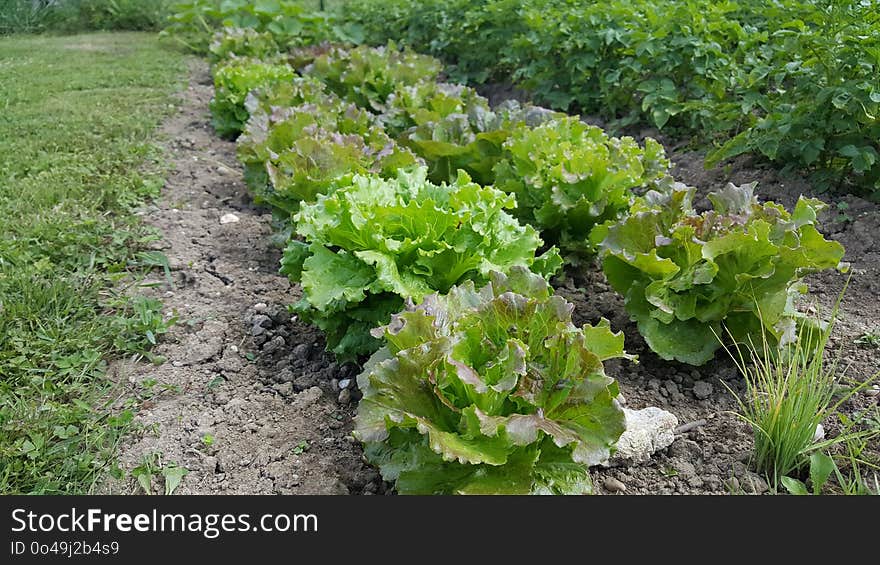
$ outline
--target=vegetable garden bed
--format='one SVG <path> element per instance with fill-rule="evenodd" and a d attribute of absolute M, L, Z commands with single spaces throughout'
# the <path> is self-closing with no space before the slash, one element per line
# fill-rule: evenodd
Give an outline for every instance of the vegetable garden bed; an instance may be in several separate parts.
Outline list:
<path fill-rule="evenodd" d="M 783 361 L 796 338 L 813 359 L 811 336 L 833 310 L 837 316 L 830 342 L 848 367 L 836 373 L 836 388 L 849 391 L 824 422 L 827 437 L 863 429 L 855 442 L 823 444 L 818 430 L 801 448 L 804 456 L 827 451 L 839 457 L 838 489 L 871 489 L 860 477 L 847 488 L 844 474 L 876 468 L 878 452 L 877 388 L 862 383 L 877 376 L 878 350 L 877 206 L 852 195 L 825 203 L 806 180 L 742 155 L 725 167 L 703 168 L 701 153 L 687 147 L 668 152 L 649 136 L 615 137 L 575 117 L 510 99 L 492 106 L 472 88 L 448 82 L 440 61 L 391 44 L 375 48 L 318 43 L 328 21 L 294 6 L 278 15 L 248 7 L 254 29 L 220 31 L 211 45 L 215 91 L 210 106 L 216 133 L 235 142 L 250 195 L 273 212 L 275 231 L 285 247 L 279 267 L 299 293 L 289 312 L 252 315 L 251 344 L 281 372 L 296 366 L 298 334 L 321 330 L 330 382 L 282 379 L 294 409 L 321 388 L 343 406 L 359 401 L 353 421 L 347 411 L 340 424 L 365 444 L 365 457 L 390 484 L 349 482 L 355 491 L 416 493 L 777 492 L 780 477 L 759 476 L 752 462 L 752 429 L 733 413 L 748 385 L 724 350 L 732 343 L 766 343 Z M 679 416 L 676 440 L 644 465 L 602 469 L 624 428 L 622 407 L 663 406 Z M 799 476 L 785 476 L 784 484 L 795 490 Z M 849 279 L 839 312 L 833 305 Z M 281 324 L 281 336 L 264 330 Z"/>

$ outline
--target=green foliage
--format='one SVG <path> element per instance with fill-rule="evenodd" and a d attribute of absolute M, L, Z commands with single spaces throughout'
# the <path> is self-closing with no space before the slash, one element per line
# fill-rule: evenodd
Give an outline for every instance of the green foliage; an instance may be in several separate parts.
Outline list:
<path fill-rule="evenodd" d="M 667 174 L 669 166 L 662 145 L 648 137 L 642 149 L 631 137 L 617 138 L 607 136 L 600 128 L 585 124 L 576 117 L 566 117 L 552 120 L 535 128 L 518 128 L 504 144 L 504 158 L 494 168 L 496 187 L 515 195 L 517 200 L 516 216 L 522 221 L 538 227 L 545 241 L 559 245 L 568 261 L 575 262 L 582 257 L 589 257 L 595 250 L 589 239 L 590 232 L 597 224 L 616 219 L 629 208 L 634 189 L 649 187 Z"/>
<path fill-rule="evenodd" d="M 775 492 L 780 484 L 794 494 L 807 494 L 806 487 L 794 477 L 809 464 L 810 478 L 814 494 L 819 494 L 832 472 L 836 473 L 841 486 L 845 487 L 846 481 L 833 459 L 821 451 L 838 444 L 846 444 L 850 451 L 850 464 L 856 478 L 860 477 L 859 454 L 852 451 L 858 442 L 878 437 L 880 428 L 856 429 L 856 423 L 838 411 L 841 405 L 879 376 L 879 372 L 857 386 L 840 391 L 837 381 L 838 356 L 826 361 L 826 347 L 837 318 L 845 286 L 833 308 L 830 321 L 820 328 L 820 323 L 809 324 L 790 342 L 778 349 L 771 343 L 776 339 L 766 331 L 760 331 L 760 341 L 750 339 L 727 350 L 745 379 L 746 391 L 742 396 L 732 391 L 737 401 L 740 417 L 752 427 L 754 435 L 754 463 L 758 471 L 766 474 Z M 816 440 L 817 427 L 831 416 L 839 416 L 842 425 L 837 437 L 825 440 Z"/>
<path fill-rule="evenodd" d="M 369 361 L 357 381 L 363 394 L 355 421 L 355 435 L 365 443 L 365 455 L 402 494 L 590 494 L 592 490 L 588 468 L 607 459 L 624 428 L 623 412 L 616 401 L 617 383 L 603 372 L 603 360 L 624 356 L 622 334 L 613 334 L 606 319 L 596 326 L 575 327 L 571 320 L 572 305 L 553 293 L 544 279 L 522 267 L 513 267 L 508 276 L 491 272 L 491 282 L 477 292 L 472 281 L 450 289 L 448 295 L 429 294 L 419 306 L 410 306 L 375 334 L 384 335 L 388 344 Z"/>
<path fill-rule="evenodd" d="M 171 0 L 66 0 L 53 5 L 49 17 L 49 29 L 71 33 L 89 30 L 114 31 L 157 31 L 164 26 L 170 14 Z"/>
<path fill-rule="evenodd" d="M 745 152 L 758 154 L 783 165 L 814 171 L 821 186 L 849 186 L 877 197 L 880 192 L 880 57 L 880 13 L 875 2 L 859 0 L 781 0 L 770 3 L 759 0 L 695 2 L 691 0 L 614 0 L 607 2 L 563 0 L 354 0 L 339 15 L 362 28 L 366 41 L 377 45 L 392 39 L 440 58 L 450 65 L 450 77 L 473 82 L 510 79 L 531 92 L 537 101 L 555 108 L 602 116 L 613 129 L 641 122 L 704 142 L 718 141 L 719 149 L 709 156 L 708 165 Z"/>
<path fill-rule="evenodd" d="M 441 69 L 440 62 L 431 57 L 420 55 L 408 50 L 399 50 L 393 42 L 386 46 L 375 48 L 359 47 L 348 50 L 341 48 L 333 48 L 318 57 L 305 69 L 306 73 L 325 82 L 330 90 L 347 100 L 376 113 L 383 112 L 386 100 L 396 87 L 413 85 L 423 80 L 432 81 L 436 79 Z"/>
<path fill-rule="evenodd" d="M 715 335 L 722 335 L 722 324 L 737 341 L 756 339 L 764 330 L 773 340 L 790 341 L 795 330 L 794 297 L 807 290 L 798 280 L 808 273 L 839 266 L 844 250 L 840 243 L 825 240 L 815 227 L 817 213 L 825 207 L 819 200 L 800 197 L 792 214 L 776 203 L 759 204 L 753 192 L 755 183 L 738 187 L 730 183 L 725 189 L 708 195 L 715 208 L 697 215 L 691 205 L 694 190 L 678 184 L 661 193 L 653 190 L 634 203 L 630 215 L 615 224 L 604 224 L 593 231 L 593 240 L 603 252 L 603 269 L 612 287 L 624 297 L 627 310 L 652 350 L 662 357 L 699 366 L 712 358 L 720 344 Z"/>
<path fill-rule="evenodd" d="M 209 60 L 214 64 L 234 57 L 243 58 L 252 58 L 265 61 L 274 59 L 279 56 L 279 48 L 273 35 L 268 32 L 259 32 L 250 28 L 224 28 L 215 34 L 209 48 Z"/>
<path fill-rule="evenodd" d="M 409 150 L 399 146 L 376 125 L 372 115 L 331 95 L 320 93 L 311 102 L 289 107 L 275 107 L 270 114 L 264 112 L 253 115 L 247 124 L 245 134 L 239 138 L 238 153 L 246 168 L 245 177 L 258 199 L 270 204 L 281 216 L 287 218 L 298 209 L 301 201 L 314 202 L 319 194 L 327 194 L 340 184 L 346 184 L 354 174 L 374 174 L 384 178 L 394 177 L 399 169 L 411 168 L 420 162 Z M 296 79 L 307 85 L 307 91 L 315 85 L 307 79 Z"/>
<path fill-rule="evenodd" d="M 387 322 L 391 314 L 400 310 L 406 300 L 419 300 L 433 292 L 446 292 L 453 286 L 469 279 L 484 283 L 490 271 L 508 272 L 512 266 L 530 266 L 549 277 L 561 264 L 555 248 L 536 259 L 535 251 L 543 244 L 533 228 L 522 226 L 504 210 L 514 207 L 513 198 L 493 188 L 476 185 L 463 171 L 453 184 L 439 186 L 427 181 L 425 167 L 401 172 L 395 180 L 384 180 L 376 176 L 355 175 L 341 179 L 332 194 L 319 196 L 316 203 L 304 204 L 294 218 L 297 232 L 305 241 L 292 240 L 285 251 L 281 271 L 302 286 L 302 298 L 295 308 L 302 318 L 317 325 L 326 333 L 328 348 L 344 359 L 374 352 L 381 343 L 370 335 L 370 329 Z"/>
<path fill-rule="evenodd" d="M 289 65 L 272 62 L 265 62 L 255 59 L 232 59 L 214 68 L 214 77 L 215 93 L 210 103 L 210 108 L 212 115 L 212 124 L 220 136 L 233 139 L 241 133 L 249 115 L 245 103 L 248 93 L 257 88 L 263 88 L 293 80 L 295 72 Z"/>
<path fill-rule="evenodd" d="M 196 53 L 207 53 L 215 32 L 223 27 L 234 28 L 249 28 L 259 32 L 269 32 L 282 50 L 300 45 L 307 45 L 330 39 L 359 39 L 358 34 L 348 26 L 335 22 L 331 14 L 310 9 L 297 0 L 193 0 L 174 4 L 166 26 L 160 34 L 164 37 L 169 37 Z"/>
<path fill-rule="evenodd" d="M 409 147 L 429 163 L 429 176 L 433 182 L 445 182 L 454 179 L 459 169 L 464 170 L 480 184 L 492 184 L 494 180 L 493 169 L 502 157 L 504 142 L 514 130 L 525 125 L 534 126 L 557 115 L 542 108 L 521 105 L 513 101 L 491 110 L 486 99 L 478 95 L 470 89 L 462 88 L 457 99 L 447 93 L 424 100 L 427 108 L 409 107 L 405 115 L 416 124 L 399 135 L 400 143 Z"/>
<path fill-rule="evenodd" d="M 185 69 L 181 55 L 164 51 L 153 37 L 125 33 L 62 37 L 31 37 L 0 38 L 0 97 L 3 101 L 3 117 L 0 121 L 0 280 L 0 493 L 85 494 L 114 466 L 115 447 L 131 426 L 133 412 L 116 408 L 118 394 L 110 394 L 115 383 L 106 377 L 108 359 L 144 353 L 172 323 L 158 301 L 139 297 L 124 285 L 148 266 L 161 263 L 158 256 L 141 253 L 157 237 L 130 212 L 146 198 L 157 195 L 164 171 L 154 144 L 153 130 L 168 112 Z"/>
<path fill-rule="evenodd" d="M 0 36 L 17 33 L 33 33 L 43 31 L 47 24 L 52 8 L 51 0 L 0 0 Z"/>

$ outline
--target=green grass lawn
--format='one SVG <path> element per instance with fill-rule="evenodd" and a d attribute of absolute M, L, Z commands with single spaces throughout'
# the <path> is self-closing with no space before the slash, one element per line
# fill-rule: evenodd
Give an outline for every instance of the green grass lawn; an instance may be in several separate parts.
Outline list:
<path fill-rule="evenodd" d="M 129 425 L 131 414 L 109 412 L 111 383 L 104 377 L 108 358 L 145 351 L 163 326 L 158 302 L 141 298 L 127 299 L 121 290 L 148 263 L 141 251 L 155 236 L 130 213 L 146 198 L 157 195 L 162 183 L 161 153 L 155 144 L 155 127 L 172 109 L 172 94 L 184 85 L 185 57 L 161 46 L 154 35 L 129 33 L 53 37 L 31 36 L 0 38 L 0 493 L 87 493 L 104 472 L 114 470 L 113 450 Z"/>

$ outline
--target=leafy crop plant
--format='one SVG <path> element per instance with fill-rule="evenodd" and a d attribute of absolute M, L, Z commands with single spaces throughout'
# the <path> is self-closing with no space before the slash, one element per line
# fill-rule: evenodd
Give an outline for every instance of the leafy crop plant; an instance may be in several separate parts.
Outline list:
<path fill-rule="evenodd" d="M 635 203 L 629 216 L 615 224 L 604 224 L 594 231 L 594 241 L 600 244 L 604 258 L 603 269 L 612 287 L 624 296 L 626 308 L 650 348 L 661 357 L 696 365 L 709 361 L 721 344 L 715 335 L 723 335 L 722 324 L 736 341 L 757 340 L 765 328 L 771 340 L 792 341 L 799 318 L 794 308 L 794 298 L 807 289 L 799 280 L 806 274 L 841 266 L 844 249 L 838 242 L 825 240 L 815 226 L 817 214 L 825 205 L 819 200 L 800 197 L 792 214 L 775 202 L 759 203 L 754 193 L 754 183 L 741 186 L 730 184 L 722 190 L 708 195 L 715 208 L 697 215 L 691 205 L 694 190 L 677 183 L 664 192 L 650 191 Z"/>
<path fill-rule="evenodd" d="M 341 180 L 331 194 L 319 196 L 315 203 L 303 204 L 294 219 L 300 240 L 291 240 L 284 253 L 281 272 L 302 285 L 302 299 L 294 308 L 302 318 L 325 331 L 328 348 L 344 359 L 372 353 L 382 344 L 369 334 L 371 329 L 388 322 L 392 313 L 400 311 L 407 299 L 417 301 L 434 292 L 446 292 L 453 286 L 468 280 L 484 283 L 491 271 L 507 272 L 514 266 L 530 267 L 547 277 L 562 265 L 555 247 L 536 258 L 534 252 L 544 244 L 533 227 L 520 225 L 507 211 L 515 206 L 514 198 L 496 189 L 477 185 L 462 171 L 454 183 L 437 185 L 427 180 L 425 166 L 408 171 L 402 170 L 396 179 L 386 180 L 376 176 L 355 175 Z"/>
<path fill-rule="evenodd" d="M 606 319 L 596 326 L 575 327 L 571 320 L 572 305 L 553 293 L 544 279 L 522 267 L 513 267 L 508 276 L 492 272 L 490 283 L 477 291 L 472 281 L 451 289 L 447 295 L 430 294 L 419 306 L 409 306 L 373 335 L 385 336 L 388 345 L 372 357 L 357 380 L 363 394 L 355 421 L 355 435 L 365 443 L 365 455 L 402 494 L 588 494 L 593 492 L 588 467 L 608 458 L 625 426 L 616 382 L 604 373 L 603 360 L 625 356 L 623 334 L 612 332 Z"/>

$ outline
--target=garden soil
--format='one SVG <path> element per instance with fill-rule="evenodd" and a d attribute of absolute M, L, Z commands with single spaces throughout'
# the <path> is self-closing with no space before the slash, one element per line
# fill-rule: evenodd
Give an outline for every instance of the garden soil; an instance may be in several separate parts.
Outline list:
<path fill-rule="evenodd" d="M 213 91 L 206 63 L 193 62 L 190 85 L 181 96 L 179 112 L 161 129 L 172 169 L 161 199 L 143 210 L 144 220 L 163 234 L 156 248 L 169 257 L 172 286 L 160 272 L 147 279 L 155 285 L 141 290 L 162 299 L 167 313 L 179 319 L 153 352 L 165 359 L 160 365 L 131 360 L 112 365 L 123 398 L 138 398 L 135 420 L 139 431 L 121 445 L 120 464 L 127 478 L 106 482 L 102 491 L 134 493 L 143 491 L 129 472 L 148 459 L 160 466 L 173 463 L 189 469 L 176 494 L 384 494 L 393 492 L 363 460 L 359 443 L 350 436 L 358 395 L 354 379 L 359 369 L 353 364 L 340 365 L 325 351 L 320 332 L 290 316 L 286 307 L 299 299 L 299 288 L 277 273 L 281 251 L 273 237 L 271 213 L 250 202 L 232 142 L 221 140 L 212 130 L 207 106 Z M 591 264 L 553 280 L 558 292 L 574 303 L 576 324 L 608 318 L 614 328 L 625 331 L 628 352 L 639 355 L 639 363 L 617 360 L 607 363 L 608 373 L 618 379 L 628 408 L 658 406 L 676 414 L 680 424 L 675 442 L 641 466 L 592 470 L 597 494 L 686 494 L 767 493 L 770 486 L 750 468 L 751 430 L 734 415 L 736 394 L 744 393 L 743 380 L 723 351 L 701 368 L 663 361 L 650 352 L 624 311 L 622 298 L 609 288 L 598 266 Z M 880 331 L 880 206 L 853 196 L 837 198 L 822 219 L 823 232 L 844 244 L 853 271 L 833 337 L 850 378 L 861 381 L 880 368 L 880 348 L 856 341 L 866 333 Z M 701 196 L 728 183 L 758 182 L 758 196 L 792 206 L 800 193 L 811 194 L 809 183 L 740 157 L 730 166 L 705 171 L 699 153 L 676 149 L 671 141 L 648 130 L 669 147 L 676 179 L 697 187 Z M 828 314 L 848 275 L 832 272 L 808 277 L 811 294 L 799 307 Z M 866 389 L 842 406 L 850 416 L 877 406 L 876 390 Z M 152 486 L 158 493 L 164 486 L 159 472 Z M 829 436 L 838 431 L 835 422 L 827 422 Z"/>

